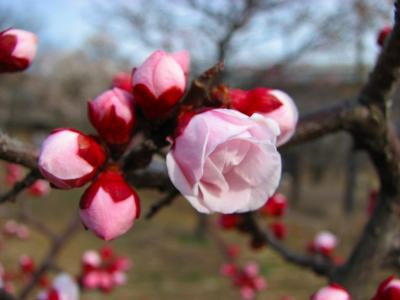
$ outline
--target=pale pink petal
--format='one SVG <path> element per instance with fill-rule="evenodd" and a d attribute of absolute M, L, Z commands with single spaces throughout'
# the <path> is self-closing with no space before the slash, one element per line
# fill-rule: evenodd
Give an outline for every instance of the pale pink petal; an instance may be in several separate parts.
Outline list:
<path fill-rule="evenodd" d="M 186 79 L 187 79 L 189 73 L 190 63 L 190 55 L 188 51 L 184 50 L 176 52 L 175 52 L 170 55 L 178 62 L 178 63 L 181 67 L 185 75 Z"/>
<path fill-rule="evenodd" d="M 68 130 L 64 130 L 51 134 L 45 141 L 42 146 L 42 151 L 39 158 L 39 164 L 45 171 L 59 179 L 66 180 L 79 178 L 85 176 L 93 171 L 93 166 L 77 154 L 79 149 L 78 142 L 79 133 Z M 60 153 L 66 154 L 61 156 Z"/>
<path fill-rule="evenodd" d="M 136 207 L 134 197 L 131 196 L 122 201 L 114 202 L 110 195 L 100 187 L 89 208 L 80 210 L 80 216 L 83 223 L 102 239 L 110 240 L 125 233 L 132 227 L 136 214 Z"/>
<path fill-rule="evenodd" d="M 185 78 L 184 73 L 181 67 L 174 58 L 167 54 L 161 58 L 153 71 L 153 83 L 155 95 L 157 97 L 161 96 L 164 92 L 174 87 L 178 88 L 183 91 L 185 90 Z"/>
<path fill-rule="evenodd" d="M 266 116 L 276 121 L 279 125 L 281 132 L 280 136 L 279 134 L 277 145 L 281 145 L 287 142 L 293 135 L 295 131 L 298 119 L 298 110 L 293 100 L 285 93 L 279 90 L 274 90 L 270 93 L 275 96 L 282 102 L 282 106 L 275 110 L 269 113 L 263 114 Z"/>

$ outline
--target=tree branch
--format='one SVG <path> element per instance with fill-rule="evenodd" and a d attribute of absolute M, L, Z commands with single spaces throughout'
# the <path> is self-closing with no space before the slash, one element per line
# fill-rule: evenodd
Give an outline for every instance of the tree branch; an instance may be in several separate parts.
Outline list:
<path fill-rule="evenodd" d="M 19 141 L 13 139 L 9 137 L 4 133 L 0 132 L 0 159 L 22 165 L 28 168 L 32 169 L 36 168 L 37 164 L 37 151 L 30 146 Z"/>
<path fill-rule="evenodd" d="M 243 229 L 250 233 L 253 239 L 254 240 L 266 243 L 273 250 L 277 253 L 284 259 L 289 262 L 302 267 L 308 268 L 312 270 L 316 273 L 321 275 L 325 275 L 329 276 L 331 274 L 335 267 L 330 261 L 318 256 L 311 256 L 307 255 L 299 254 L 291 250 L 274 238 L 272 234 L 268 231 L 263 231 L 256 222 L 252 213 L 246 213 L 242 214 L 243 222 Z"/>
<path fill-rule="evenodd" d="M 74 214 L 73 218 L 64 230 L 52 244 L 47 254 L 42 262 L 32 276 L 31 280 L 27 284 L 20 293 L 19 300 L 26 300 L 31 292 L 35 287 L 39 281 L 41 277 L 45 274 L 48 269 L 52 267 L 54 261 L 57 256 L 64 247 L 65 245 L 72 237 L 80 227 L 79 216 Z"/>
<path fill-rule="evenodd" d="M 166 195 L 157 201 L 153 204 L 151 206 L 145 217 L 146 219 L 150 219 L 156 215 L 161 209 L 171 204 L 176 198 L 179 194 L 179 193 L 174 187 L 173 189 L 169 191 Z"/>
<path fill-rule="evenodd" d="M 37 169 L 33 169 L 20 181 L 14 184 L 14 186 L 7 192 L 2 195 L 0 195 L 0 204 L 2 204 L 9 201 L 14 201 L 19 194 L 25 190 L 25 189 L 30 187 L 37 179 L 41 178 L 41 176 L 38 170 Z"/>

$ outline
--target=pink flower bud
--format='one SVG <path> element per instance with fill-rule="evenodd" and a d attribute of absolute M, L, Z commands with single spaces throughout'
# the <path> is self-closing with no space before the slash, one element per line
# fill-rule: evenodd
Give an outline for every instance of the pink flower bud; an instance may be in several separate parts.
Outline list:
<path fill-rule="evenodd" d="M 132 93 L 132 79 L 131 74 L 122 72 L 118 72 L 120 73 L 115 74 L 112 80 L 112 87 L 121 89 L 129 93 Z"/>
<path fill-rule="evenodd" d="M 236 265 L 232 263 L 225 263 L 227 264 L 223 264 L 221 268 L 221 274 L 225 276 L 232 277 L 236 275 L 238 271 L 238 269 Z"/>
<path fill-rule="evenodd" d="M 171 55 L 178 63 L 181 67 L 184 73 L 186 80 L 188 80 L 190 65 L 190 55 L 188 51 L 184 50 L 182 51 L 180 51 L 172 53 Z"/>
<path fill-rule="evenodd" d="M 328 286 L 323 288 L 322 288 L 313 295 L 312 295 L 310 300 L 351 300 L 351 298 L 347 291 L 342 287 L 336 284 L 332 284 Z"/>
<path fill-rule="evenodd" d="M 163 118 L 167 115 L 184 94 L 186 83 L 184 72 L 185 71 L 172 55 L 160 50 L 153 53 L 141 66 L 137 68 L 133 75 L 133 92 L 135 99 L 147 117 L 151 119 Z"/>
<path fill-rule="evenodd" d="M 392 27 L 390 26 L 386 26 L 380 30 L 378 34 L 377 41 L 378 46 L 383 47 L 385 43 L 386 40 L 391 33 L 392 31 Z"/>
<path fill-rule="evenodd" d="M 60 300 L 79 300 L 79 288 L 75 280 L 69 275 L 65 273 L 62 273 L 56 277 L 53 282 L 53 288 L 58 294 Z"/>
<path fill-rule="evenodd" d="M 35 183 L 29 187 L 28 191 L 30 195 L 37 197 L 40 197 L 48 195 L 50 191 L 50 187 L 49 183 L 45 180 L 44 180 L 38 179 L 40 180 L 35 181 Z"/>
<path fill-rule="evenodd" d="M 6 166 L 6 181 L 7 185 L 11 186 L 15 184 L 16 182 L 21 180 L 23 176 L 23 168 L 19 165 L 11 163 L 7 163 Z"/>
<path fill-rule="evenodd" d="M 85 184 L 95 176 L 98 170 L 104 163 L 106 159 L 106 155 L 102 147 L 93 139 L 76 130 L 68 129 L 57 129 L 50 134 L 43 143 L 41 149 L 39 156 L 39 168 L 44 177 L 57 187 L 64 189 L 79 187 Z"/>
<path fill-rule="evenodd" d="M 11 237 L 15 235 L 16 235 L 19 227 L 18 223 L 14 220 L 9 220 L 4 224 L 3 231 L 4 235 L 9 236 L 7 237 Z"/>
<path fill-rule="evenodd" d="M 313 246 L 315 250 L 316 251 L 326 256 L 330 256 L 335 249 L 337 245 L 337 239 L 335 235 L 327 231 L 322 231 L 316 235 L 313 242 Z"/>
<path fill-rule="evenodd" d="M 395 300 L 400 299 L 400 280 L 394 277 L 395 276 L 390 276 L 390 277 L 383 281 L 379 286 L 376 294 L 372 300 Z"/>
<path fill-rule="evenodd" d="M 101 265 L 101 260 L 100 256 L 97 251 L 91 250 L 87 250 L 89 251 L 85 251 L 82 257 L 82 265 L 85 273 L 89 271 L 91 271 L 97 268 Z"/>
<path fill-rule="evenodd" d="M 105 240 L 111 240 L 127 232 L 132 226 L 135 219 L 139 217 L 140 212 L 139 199 L 136 193 L 125 181 L 119 172 L 110 170 L 101 173 L 99 176 L 85 192 L 82 197 L 80 203 L 80 216 L 83 224 L 99 237 Z"/>
<path fill-rule="evenodd" d="M 113 277 L 109 273 L 105 272 L 99 272 L 99 288 L 105 293 L 107 293 L 111 291 L 114 286 Z"/>
<path fill-rule="evenodd" d="M 20 267 L 22 272 L 26 274 L 30 274 L 34 272 L 35 270 L 35 265 L 33 260 L 30 256 L 26 255 L 21 255 L 19 259 L 19 261 Z"/>
<path fill-rule="evenodd" d="M 284 215 L 286 211 L 287 207 L 287 199 L 283 194 L 279 193 L 275 193 L 272 197 L 270 197 L 263 207 L 260 208 L 260 213 L 267 216 L 277 216 L 279 217 Z"/>
<path fill-rule="evenodd" d="M 257 88 L 252 90 L 246 91 L 238 89 L 233 89 L 229 91 L 229 97 L 231 100 L 231 107 L 249 116 L 255 113 L 263 114 L 263 116 L 271 118 L 277 122 L 281 131 L 278 137 L 277 144 L 278 146 L 283 144 L 289 140 L 292 136 L 294 134 L 298 119 L 298 110 L 293 100 L 285 93 L 281 91 L 264 88 Z"/>
<path fill-rule="evenodd" d="M 96 129 L 101 137 L 109 144 L 127 144 L 130 140 L 136 119 L 135 112 L 133 106 L 133 97 L 128 93 L 118 88 L 114 88 L 103 93 L 93 100 L 88 102 L 88 112 L 91 123 Z"/>
<path fill-rule="evenodd" d="M 27 240 L 29 238 L 30 232 L 28 228 L 24 225 L 19 225 L 17 229 L 16 234 L 21 240 Z"/>
<path fill-rule="evenodd" d="M 83 275 L 82 281 L 81 282 L 84 288 L 87 289 L 95 289 L 99 287 L 100 283 L 100 272 L 96 271 L 92 271 Z"/>
<path fill-rule="evenodd" d="M 196 115 L 192 117 L 183 131 L 175 140 L 174 145 L 167 156 L 167 166 L 170 179 L 175 186 L 182 194 L 199 212 L 206 213 L 217 212 L 227 214 L 259 209 L 275 191 L 279 183 L 281 170 L 281 161 L 280 156 L 275 146 L 276 138 L 279 132 L 276 122 L 258 115 L 249 117 L 237 111 L 228 109 L 213 109 Z"/>
<path fill-rule="evenodd" d="M 37 48 L 37 39 L 36 35 L 30 32 L 18 29 L 7 29 L 7 30 L 0 32 L 0 73 L 7 72 L 12 72 L 21 71 L 27 69 L 30 65 L 35 56 Z"/>
<path fill-rule="evenodd" d="M 244 300 L 250 300 L 254 299 L 256 295 L 255 291 L 251 287 L 245 286 L 240 289 L 241 298 Z"/>
<path fill-rule="evenodd" d="M 125 273 L 123 272 L 118 271 L 113 273 L 112 274 L 112 280 L 114 285 L 120 286 L 126 284 L 127 280 L 127 277 Z"/>

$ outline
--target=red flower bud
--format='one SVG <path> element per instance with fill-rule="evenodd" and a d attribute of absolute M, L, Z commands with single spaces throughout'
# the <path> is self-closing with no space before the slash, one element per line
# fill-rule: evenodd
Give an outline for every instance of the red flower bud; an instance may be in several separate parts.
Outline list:
<path fill-rule="evenodd" d="M 282 222 L 275 222 L 270 224 L 269 225 L 269 226 L 272 232 L 277 239 L 282 240 L 286 238 L 287 236 L 287 229 L 286 225 Z"/>
<path fill-rule="evenodd" d="M 267 216 L 282 216 L 285 214 L 287 207 L 287 199 L 284 195 L 280 193 L 277 193 L 270 197 L 263 207 L 260 208 L 260 213 Z"/>
<path fill-rule="evenodd" d="M 236 214 L 221 214 L 219 217 L 218 224 L 219 222 L 220 227 L 227 230 L 236 228 L 239 225 L 240 221 L 240 216 Z"/>
<path fill-rule="evenodd" d="M 145 115 L 150 119 L 164 118 L 168 114 L 183 95 L 186 88 L 185 71 L 172 55 L 160 50 L 153 53 L 141 66 L 137 68 L 133 75 L 133 92 L 135 100 L 142 109 Z"/>
<path fill-rule="evenodd" d="M 35 183 L 30 186 L 28 190 L 29 194 L 36 197 L 40 197 L 48 195 L 50 191 L 50 187 L 48 182 L 46 180 L 42 180 L 40 179 L 36 181 L 35 182 Z"/>
<path fill-rule="evenodd" d="M 377 41 L 376 41 L 379 46 L 382 47 L 384 46 L 386 40 L 391 33 L 392 31 L 392 27 L 390 26 L 386 26 L 380 30 L 378 34 Z"/>
<path fill-rule="evenodd" d="M 122 72 L 118 72 L 120 73 L 115 74 L 112 80 L 112 87 L 121 89 L 129 93 L 132 93 L 132 79 L 131 74 Z"/>
<path fill-rule="evenodd" d="M 288 141 L 292 136 L 294 134 L 298 119 L 298 110 L 293 100 L 285 93 L 279 90 L 273 90 L 265 88 L 256 88 L 252 90 L 246 91 L 238 89 L 231 89 L 229 93 L 229 97 L 231 101 L 231 107 L 245 114 L 250 116 L 256 113 L 260 114 L 277 122 L 281 131 L 277 140 L 277 146 L 281 145 Z"/>
<path fill-rule="evenodd" d="M 390 277 L 383 281 L 379 286 L 376 294 L 372 300 L 395 300 L 400 299 L 400 280 L 394 277 L 395 276 L 390 276 Z"/>
<path fill-rule="evenodd" d="M 33 260 L 30 256 L 26 255 L 21 255 L 19 259 L 19 261 L 20 267 L 22 272 L 26 274 L 30 274 L 34 272 L 35 270 L 35 265 Z"/>
<path fill-rule="evenodd" d="M 35 56 L 37 48 L 37 39 L 36 35 L 30 32 L 18 29 L 7 29 L 7 30 L 0 32 L 0 73 L 7 72 L 14 72 L 21 71 L 27 69 L 30 65 Z"/>
<path fill-rule="evenodd" d="M 136 193 L 125 181 L 118 171 L 109 170 L 100 174 L 99 176 L 85 192 L 82 197 L 80 203 L 80 216 L 83 224 L 99 237 L 105 240 L 111 240 L 127 232 L 132 226 L 135 219 L 139 217 L 140 212 L 139 199 Z"/>
<path fill-rule="evenodd" d="M 93 100 L 88 102 L 88 112 L 91 123 L 96 129 L 101 137 L 109 144 L 127 144 L 130 140 L 133 129 L 136 119 L 135 112 L 133 106 L 133 97 L 128 93 L 118 88 L 114 88 L 103 93 Z"/>
<path fill-rule="evenodd" d="M 93 139 L 76 130 L 68 129 L 57 129 L 50 134 L 43 143 L 41 149 L 39 156 L 39 168 L 44 177 L 59 188 L 65 189 L 82 186 L 92 179 L 96 174 L 98 170 L 104 163 L 106 159 L 106 155 L 102 147 Z"/>

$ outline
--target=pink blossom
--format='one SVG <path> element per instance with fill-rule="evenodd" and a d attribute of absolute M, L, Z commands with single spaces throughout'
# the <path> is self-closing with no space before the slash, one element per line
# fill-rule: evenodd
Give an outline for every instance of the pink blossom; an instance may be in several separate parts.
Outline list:
<path fill-rule="evenodd" d="M 83 224 L 99 237 L 105 240 L 111 240 L 127 232 L 132 226 L 136 218 L 138 218 L 140 212 L 139 203 L 139 199 L 136 193 L 125 181 L 122 176 L 118 171 L 109 170 L 101 173 L 99 176 L 85 192 L 82 197 L 80 203 L 80 216 Z"/>
<path fill-rule="evenodd" d="M 133 99 L 132 95 L 118 88 L 114 88 L 103 93 L 93 100 L 88 102 L 88 112 L 91 123 L 96 129 L 101 137 L 109 144 L 124 144 L 129 143 L 136 120 L 136 117 L 133 105 Z"/>
<path fill-rule="evenodd" d="M 44 177 L 57 187 L 65 189 L 82 186 L 92 179 L 96 174 L 100 166 L 102 166 L 106 159 L 106 154 L 100 145 L 92 138 L 78 131 L 70 129 L 56 129 L 43 142 L 39 156 L 39 168 Z"/>
<path fill-rule="evenodd" d="M 395 278 L 394 276 L 390 276 L 390 277 L 383 281 L 379 286 L 376 294 L 373 298 L 372 300 L 395 300 L 400 299 L 400 279 Z"/>
<path fill-rule="evenodd" d="M 28 239 L 30 235 L 30 231 L 29 231 L 28 227 L 22 224 L 20 224 L 17 229 L 16 234 L 21 240 L 26 240 Z"/>
<path fill-rule="evenodd" d="M 97 251 L 93 250 L 88 250 L 86 251 L 85 251 L 82 257 L 82 265 L 85 271 L 89 271 L 98 268 L 101 264 L 101 258 Z"/>
<path fill-rule="evenodd" d="M 213 109 L 196 115 L 192 117 L 180 135 L 176 137 L 174 145 L 167 156 L 167 165 L 169 176 L 174 185 L 183 195 L 199 212 L 206 213 L 217 212 L 227 214 L 238 212 L 244 212 L 260 208 L 275 191 L 279 183 L 281 172 L 281 159 L 275 145 L 276 139 L 279 132 L 276 122 L 256 114 L 249 117 L 235 110 L 223 109 Z"/>
<path fill-rule="evenodd" d="M 84 288 L 87 289 L 94 289 L 99 288 L 100 284 L 100 272 L 98 271 L 92 271 L 83 275 L 83 277 L 81 282 Z"/>
<path fill-rule="evenodd" d="M 318 252 L 327 256 L 330 256 L 336 247 L 338 242 L 336 236 L 330 232 L 326 231 L 320 231 L 315 237 L 313 243 L 313 248 Z"/>
<path fill-rule="evenodd" d="M 71 278 L 71 276 L 65 273 L 60 273 L 54 280 L 52 286 L 49 290 L 40 292 L 36 300 L 79 300 L 79 288 L 75 280 Z"/>
<path fill-rule="evenodd" d="M 33 185 L 30 186 L 28 190 L 29 194 L 36 197 L 40 197 L 48 195 L 50 191 L 50 186 L 48 182 L 48 181 L 40 179 L 36 181 L 35 181 Z"/>
<path fill-rule="evenodd" d="M 267 117 L 271 118 L 277 122 L 281 131 L 277 141 L 277 145 L 279 146 L 285 143 L 290 140 L 293 135 L 295 131 L 298 120 L 298 110 L 292 98 L 282 91 L 276 90 L 272 90 L 270 93 L 271 95 L 276 97 L 283 105 L 274 110 L 263 115 Z"/>
<path fill-rule="evenodd" d="M 351 300 L 351 298 L 347 291 L 342 287 L 336 284 L 331 284 L 330 286 L 324 287 L 319 290 L 313 295 L 312 296 L 310 300 Z"/>
<path fill-rule="evenodd" d="M 184 50 L 176 52 L 175 52 L 170 55 L 178 62 L 178 63 L 181 67 L 184 73 L 186 80 L 188 79 L 190 68 L 190 55 L 188 51 Z"/>
<path fill-rule="evenodd" d="M 148 57 L 146 61 L 139 67 L 135 71 L 133 75 L 133 92 L 135 99 L 147 117 L 151 119 L 163 118 L 170 112 L 173 107 L 180 99 L 183 95 L 186 87 L 185 71 L 173 56 L 163 51 L 158 50 Z"/>
<path fill-rule="evenodd" d="M 272 197 L 270 197 L 263 207 L 261 207 L 259 211 L 263 214 L 267 216 L 282 216 L 285 214 L 287 207 L 287 199 L 284 194 L 279 193 L 275 193 Z"/>
<path fill-rule="evenodd" d="M 6 183 L 10 186 L 14 185 L 16 182 L 22 180 L 24 172 L 23 173 L 23 168 L 19 165 L 11 163 L 6 163 Z"/>
<path fill-rule="evenodd" d="M 19 264 L 22 272 L 26 274 L 30 274 L 34 272 L 35 270 L 35 264 L 32 258 L 32 257 L 29 256 L 24 254 L 25 255 L 21 255 L 19 259 Z"/>
<path fill-rule="evenodd" d="M 7 72 L 13 72 L 22 71 L 28 68 L 31 64 L 36 54 L 37 46 L 37 39 L 36 35 L 30 32 L 24 30 L 16 29 L 7 29 L 7 30 L 0 32 L 0 73 Z"/>
<path fill-rule="evenodd" d="M 278 137 L 277 144 L 278 146 L 287 142 L 291 137 L 294 134 L 298 119 L 298 110 L 293 100 L 285 93 L 279 90 L 275 90 L 264 88 L 255 88 L 255 89 L 247 91 L 239 89 L 229 89 L 229 96 L 232 108 L 237 110 L 249 116 L 253 115 L 255 113 L 263 114 L 263 116 L 271 118 L 277 122 L 281 131 Z"/>

